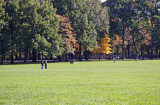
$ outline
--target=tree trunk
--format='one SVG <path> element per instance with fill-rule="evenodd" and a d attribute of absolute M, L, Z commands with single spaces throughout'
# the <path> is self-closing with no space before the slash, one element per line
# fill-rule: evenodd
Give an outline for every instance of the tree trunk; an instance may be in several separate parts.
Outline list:
<path fill-rule="evenodd" d="M 12 30 L 10 30 L 11 40 L 11 64 L 14 64 L 14 57 L 13 59 L 14 53 L 13 55 L 14 51 L 13 46 L 14 45 L 13 40 L 14 40 L 13 33 L 14 30 L 13 25 L 13 20 L 11 20 L 9 24 L 9 28 Z"/>
<path fill-rule="evenodd" d="M 126 29 L 125 25 L 126 21 L 125 19 L 122 19 L 122 32 L 123 30 L 122 37 L 122 59 L 123 59 L 127 58 L 125 56 L 125 36 L 126 38 L 125 31 L 125 27 Z"/>
<path fill-rule="evenodd" d="M 19 56 L 20 61 L 22 59 L 21 56 L 21 51 L 20 49 Z"/>
<path fill-rule="evenodd" d="M 135 44 L 136 56 L 137 57 L 138 57 L 138 53 L 136 45 Z"/>
<path fill-rule="evenodd" d="M 38 53 L 38 60 L 41 60 L 41 55 L 42 54 Z"/>
<path fill-rule="evenodd" d="M 130 45 L 128 43 L 128 58 L 130 55 Z"/>
<path fill-rule="evenodd" d="M 141 47 L 141 57 L 143 57 L 144 53 L 143 51 L 143 47 Z"/>
<path fill-rule="evenodd" d="M 11 64 L 14 64 L 13 51 L 13 42 L 11 42 Z"/>
<path fill-rule="evenodd" d="M 158 48 L 156 46 L 156 58 L 158 58 Z"/>
<path fill-rule="evenodd" d="M 101 54 L 99 54 L 99 62 L 101 59 Z"/>
<path fill-rule="evenodd" d="M 3 66 L 3 56 L 1 54 L 1 63 Z"/>
<path fill-rule="evenodd" d="M 68 54 L 65 54 L 65 62 L 69 61 L 68 60 Z"/>
<path fill-rule="evenodd" d="M 153 47 L 154 49 L 153 43 L 151 47 L 151 52 L 150 59 L 151 59 L 155 58 L 153 56 Z"/>
<path fill-rule="evenodd" d="M 44 56 L 42 51 L 42 60 L 44 60 Z"/>
<path fill-rule="evenodd" d="M 25 63 L 27 63 L 27 57 L 28 59 L 27 55 L 28 57 L 27 51 L 28 53 L 27 49 L 25 49 L 24 62 Z"/>
<path fill-rule="evenodd" d="M 85 50 L 85 58 L 88 62 L 88 50 Z"/>
<path fill-rule="evenodd" d="M 120 47 L 116 46 L 116 54 L 119 55 L 119 48 Z"/>
<path fill-rule="evenodd" d="M 18 55 L 17 50 L 15 56 L 16 56 L 16 60 L 20 59 L 18 57 Z"/>
<path fill-rule="evenodd" d="M 31 54 L 28 50 L 27 55 L 28 53 L 28 60 L 31 60 L 32 58 L 32 52 Z"/>
<path fill-rule="evenodd" d="M 80 47 L 82 47 L 80 42 L 79 47 L 79 61 L 82 61 L 82 57 L 81 52 L 82 48 Z"/>
<path fill-rule="evenodd" d="M 60 62 L 62 61 L 61 56 L 58 57 Z"/>
<path fill-rule="evenodd" d="M 12 50 L 11 53 L 11 64 L 14 64 L 13 52 Z"/>
<path fill-rule="evenodd" d="M 74 59 L 74 55 L 72 54 L 70 54 L 70 58 L 73 59 Z"/>
<path fill-rule="evenodd" d="M 136 54 L 136 59 L 138 57 L 138 53 L 137 48 L 133 37 L 133 44 L 135 48 Z"/>
<path fill-rule="evenodd" d="M 53 57 L 51 53 L 50 56 L 50 60 L 53 60 Z"/>
<path fill-rule="evenodd" d="M 32 50 L 32 54 L 33 58 L 32 57 L 32 62 L 36 63 L 37 61 L 37 53 L 36 49 L 33 48 Z"/>
<path fill-rule="evenodd" d="M 125 43 L 124 37 L 123 35 L 122 42 L 122 59 L 125 59 L 125 44 L 124 41 Z"/>
<path fill-rule="evenodd" d="M 148 48 L 147 50 L 147 54 L 149 57 L 150 53 L 150 48 Z"/>

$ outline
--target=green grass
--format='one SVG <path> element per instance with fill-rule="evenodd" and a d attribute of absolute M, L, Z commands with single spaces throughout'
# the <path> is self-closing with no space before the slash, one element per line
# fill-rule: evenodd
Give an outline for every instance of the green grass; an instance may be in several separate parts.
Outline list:
<path fill-rule="evenodd" d="M 76 64 L 62 63 L 49 63 L 47 70 L 42 69 L 40 64 L 13 65 L 0 65 L 0 105 L 60 105 L 68 104 L 75 105 L 107 105 L 105 104 L 114 105 L 118 104 L 123 105 L 160 105 L 160 60 L 153 60 L 151 61 L 147 60 L 145 61 L 119 61 L 115 63 L 112 61 L 103 61 L 81 62 L 76 62 Z"/>

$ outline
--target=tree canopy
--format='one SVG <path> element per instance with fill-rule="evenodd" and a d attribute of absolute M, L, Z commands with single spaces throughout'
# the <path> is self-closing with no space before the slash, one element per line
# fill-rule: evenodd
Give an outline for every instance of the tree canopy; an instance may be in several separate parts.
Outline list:
<path fill-rule="evenodd" d="M 80 60 L 84 59 L 88 60 L 88 54 L 92 55 L 92 52 L 98 53 L 102 53 L 114 55 L 119 55 L 122 59 L 128 58 L 147 57 L 152 59 L 159 56 L 160 58 L 160 33 L 159 29 L 160 17 L 160 0 L 106 0 L 103 4 L 98 0 L 1 0 L 0 3 L 0 57 L 2 64 L 5 59 L 11 60 L 11 63 L 14 63 L 14 59 L 19 60 L 23 59 L 26 64 L 28 58 L 34 62 L 43 59 L 48 59 L 65 58 L 66 60 L 70 58 L 76 58 Z"/>

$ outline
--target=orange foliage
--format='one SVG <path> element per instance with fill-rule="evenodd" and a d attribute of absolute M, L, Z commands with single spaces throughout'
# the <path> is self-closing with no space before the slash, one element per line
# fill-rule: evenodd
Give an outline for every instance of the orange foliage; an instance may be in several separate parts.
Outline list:
<path fill-rule="evenodd" d="M 118 34 L 117 36 L 116 34 L 115 39 L 113 43 L 115 45 L 121 45 L 122 43 L 122 39 Z"/>
<path fill-rule="evenodd" d="M 97 48 L 91 52 L 96 53 L 102 54 L 100 53 L 110 54 L 111 53 L 111 49 L 110 46 L 112 45 L 109 44 L 110 40 L 109 35 L 105 35 L 105 37 L 101 39 L 101 43 L 97 46 L 99 47 Z"/>
<path fill-rule="evenodd" d="M 140 32 L 145 39 L 145 43 L 146 45 L 150 45 L 151 44 L 150 40 L 151 42 L 151 38 L 150 33 L 147 32 L 147 30 L 141 27 L 142 29 L 141 28 Z"/>
<path fill-rule="evenodd" d="M 71 22 L 69 18 L 68 17 L 64 17 L 60 15 L 56 15 L 56 17 L 60 19 L 60 29 L 59 33 L 62 34 L 62 37 L 66 45 L 65 47 L 68 47 L 65 49 L 69 50 L 66 52 L 70 53 L 74 53 L 75 49 L 76 51 L 75 46 L 77 41 L 76 38 L 76 34 L 71 26 Z"/>

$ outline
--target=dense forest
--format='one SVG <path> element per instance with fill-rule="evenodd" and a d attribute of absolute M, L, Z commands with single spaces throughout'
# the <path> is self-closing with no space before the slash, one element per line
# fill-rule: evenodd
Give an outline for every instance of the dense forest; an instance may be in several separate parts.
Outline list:
<path fill-rule="evenodd" d="M 57 59 L 60 61 L 64 60 L 67 61 L 70 59 L 77 59 L 81 61 L 83 59 L 87 60 L 92 58 L 88 56 L 96 54 L 100 55 L 105 54 L 108 58 L 112 59 L 114 56 L 118 56 L 123 59 L 129 59 L 138 58 L 143 59 L 148 58 L 152 59 L 160 57 L 160 32 L 159 28 L 160 22 L 160 0 L 107 0 L 103 3 L 99 0 L 0 0 L 0 57 L 2 65 L 6 60 L 10 60 L 10 63 L 14 64 L 14 60 L 23 60 L 25 64 L 28 60 L 32 60 L 33 62 L 37 62 L 38 60 L 47 59 L 53 60 Z"/>

